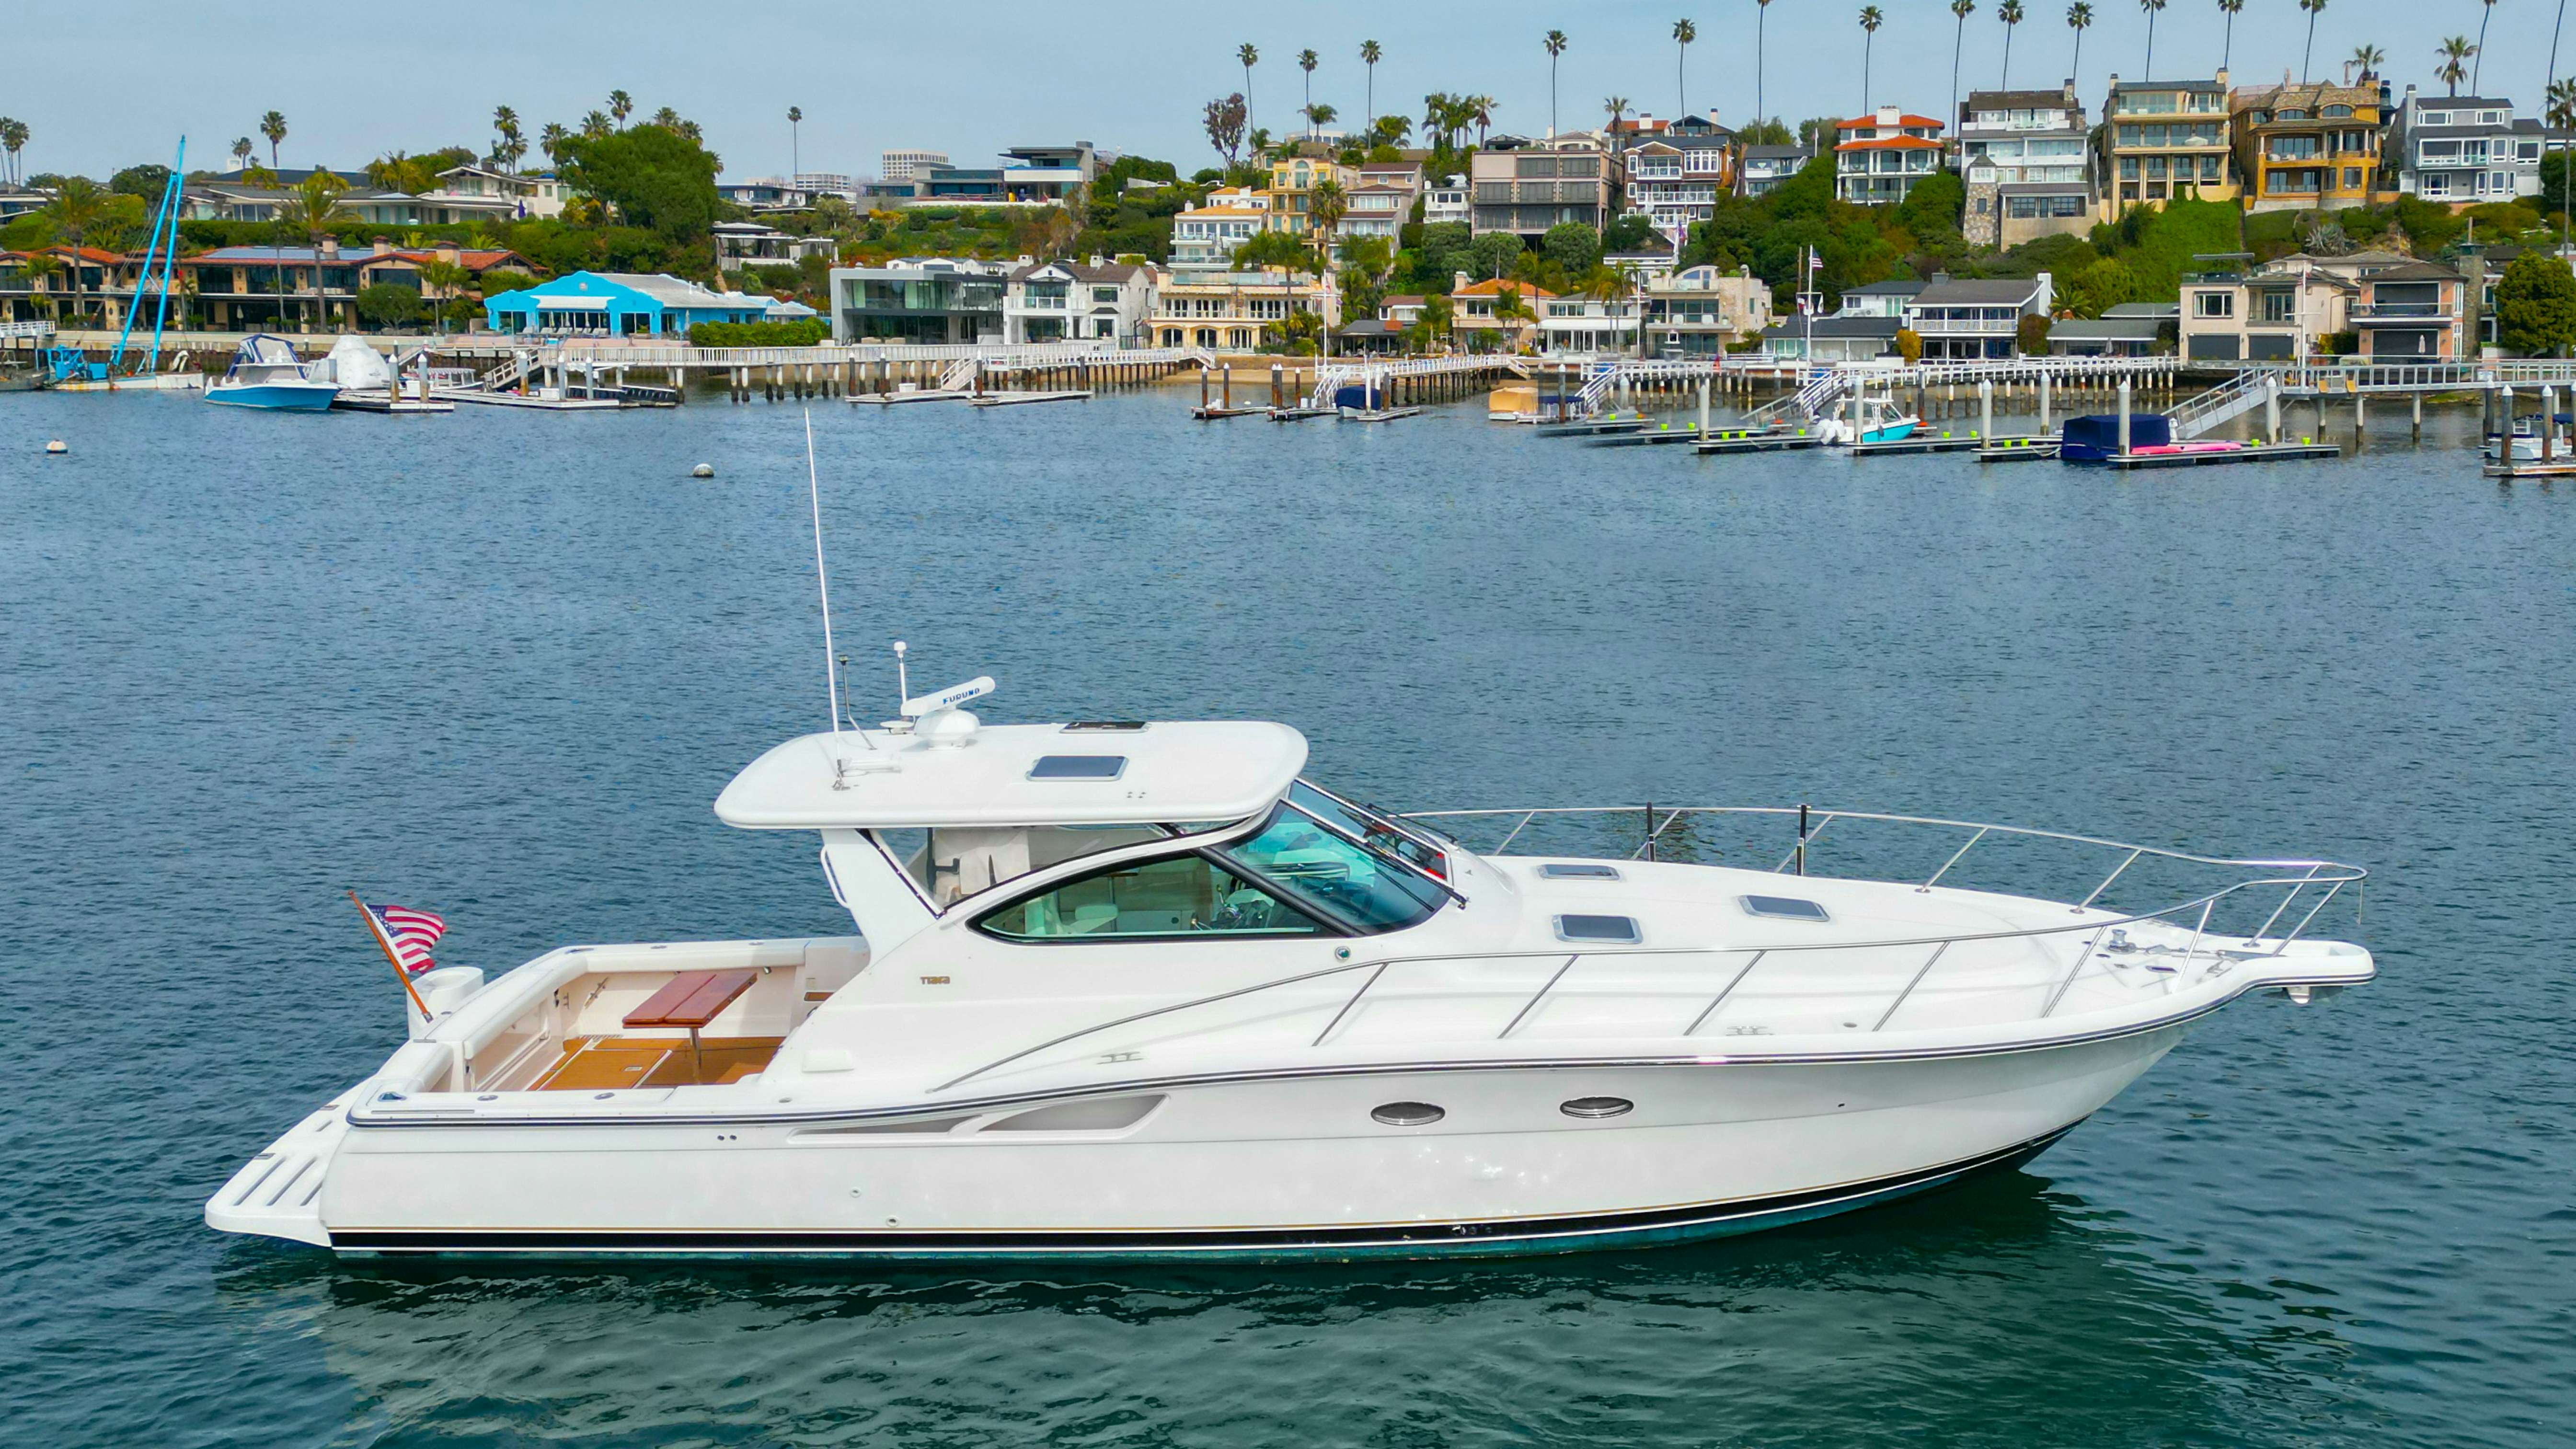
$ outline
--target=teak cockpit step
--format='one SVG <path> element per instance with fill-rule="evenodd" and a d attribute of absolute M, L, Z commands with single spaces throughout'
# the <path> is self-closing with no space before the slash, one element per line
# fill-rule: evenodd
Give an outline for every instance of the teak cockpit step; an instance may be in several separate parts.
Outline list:
<path fill-rule="evenodd" d="M 676 1038 L 578 1037 L 567 1039 L 562 1057 L 530 1086 L 531 1091 L 606 1090 L 730 1084 L 764 1070 L 784 1038 L 774 1037 L 707 1038 L 695 1045 Z"/>

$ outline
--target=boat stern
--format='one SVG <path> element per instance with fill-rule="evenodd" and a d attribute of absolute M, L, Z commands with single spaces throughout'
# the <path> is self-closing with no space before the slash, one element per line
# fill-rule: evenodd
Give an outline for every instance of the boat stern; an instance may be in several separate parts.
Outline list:
<path fill-rule="evenodd" d="M 204 1220 L 209 1227 L 224 1232 L 275 1237 L 322 1247 L 331 1246 L 320 1212 L 321 1192 L 332 1162 L 349 1129 L 338 1098 L 311 1113 L 240 1168 L 204 1205 Z"/>

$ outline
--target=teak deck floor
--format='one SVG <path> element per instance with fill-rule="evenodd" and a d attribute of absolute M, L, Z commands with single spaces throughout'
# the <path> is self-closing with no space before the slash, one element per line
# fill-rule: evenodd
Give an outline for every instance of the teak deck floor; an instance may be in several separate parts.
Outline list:
<path fill-rule="evenodd" d="M 765 1069 L 783 1037 L 703 1038 L 694 1061 L 686 1038 L 575 1037 L 567 1039 L 562 1057 L 533 1084 L 532 1090 L 607 1090 L 688 1085 L 724 1085 Z"/>

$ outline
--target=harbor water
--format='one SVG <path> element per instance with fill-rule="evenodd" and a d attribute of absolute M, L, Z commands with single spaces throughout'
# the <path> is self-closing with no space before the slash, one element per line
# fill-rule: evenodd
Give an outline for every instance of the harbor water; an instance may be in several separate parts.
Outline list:
<path fill-rule="evenodd" d="M 1487 1262 L 1226 1267 L 366 1263 L 205 1230 L 199 1205 L 246 1155 L 376 1065 L 400 1037 L 400 998 L 341 891 L 443 912 L 442 962 L 502 970 L 559 943 L 845 931 L 804 838 L 727 831 L 708 806 L 735 768 L 825 716 L 800 409 L 780 404 L 596 415 L 469 408 L 438 417 L 244 415 L 177 394 L 0 398 L 0 1016 L 9 1067 L 0 1419 L 26 1445 L 613 1445 L 2560 1445 L 2576 1415 L 2576 1093 L 2567 1046 L 2576 867 L 2576 491 L 2479 478 L 2469 412 L 2435 411 L 2418 447 L 2396 409 L 2344 460 L 2120 476 L 2062 465 L 1582 448 L 1452 407 L 1384 426 L 1193 421 L 1174 389 L 1038 408 L 812 406 L 840 642 L 866 711 L 895 704 L 888 640 L 907 639 L 917 685 L 994 673 L 987 719 L 1259 716 L 1306 731 L 1316 778 L 1397 808 L 1610 803 L 1827 805 L 2047 826 L 2232 855 L 2322 855 L 2371 867 L 2367 901 L 2317 924 L 2378 952 L 2381 981 L 2311 1008 L 2252 998 L 2214 1016 L 2135 1088 L 2025 1169 L 1803 1228 L 1660 1251 Z"/>

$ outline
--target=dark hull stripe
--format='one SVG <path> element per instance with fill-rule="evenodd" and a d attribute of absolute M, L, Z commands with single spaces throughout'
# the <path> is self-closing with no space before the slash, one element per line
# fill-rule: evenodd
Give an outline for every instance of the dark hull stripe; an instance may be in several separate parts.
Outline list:
<path fill-rule="evenodd" d="M 2043 1152 L 2076 1124 L 1967 1160 L 1866 1181 L 1762 1197 L 1627 1212 L 1447 1223 L 1281 1228 L 983 1231 L 831 1230 L 500 1230 L 388 1229 L 333 1231 L 334 1250 L 382 1254 L 719 1255 L 816 1255 L 1092 1257 L 1384 1255 L 1409 1256 L 1567 1251 L 1742 1232 L 1836 1213 L 1943 1185 L 1972 1173 L 2016 1167 Z"/>

